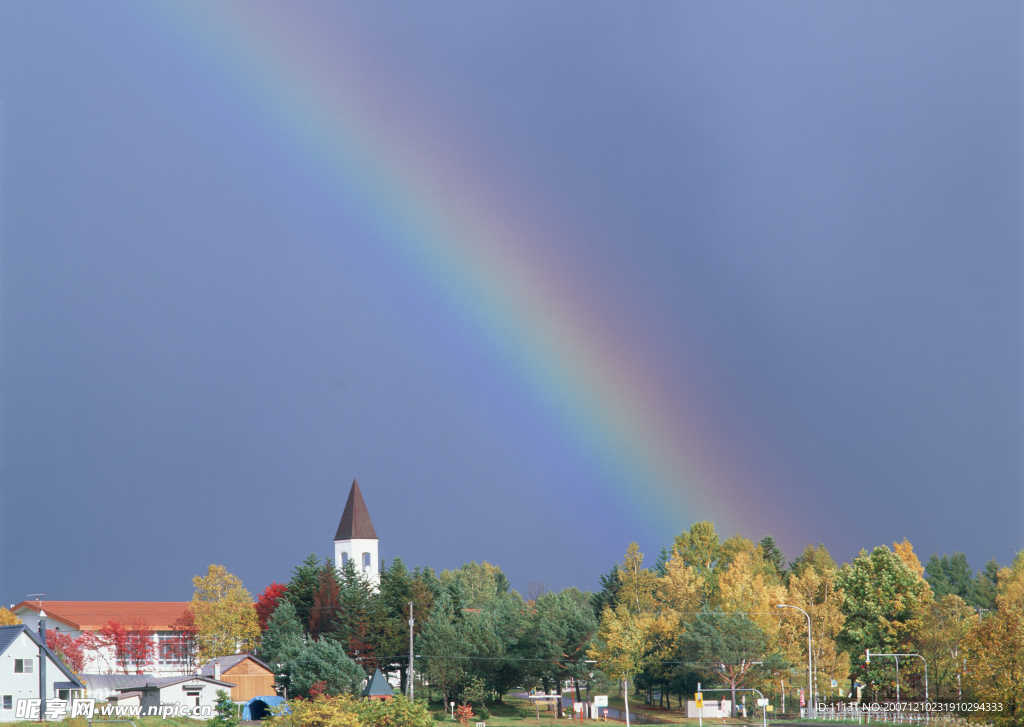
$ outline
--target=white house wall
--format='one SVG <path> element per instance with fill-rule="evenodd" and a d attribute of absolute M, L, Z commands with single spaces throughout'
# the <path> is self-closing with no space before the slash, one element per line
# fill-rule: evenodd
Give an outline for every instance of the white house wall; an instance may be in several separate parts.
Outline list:
<path fill-rule="evenodd" d="M 355 559 L 357 571 L 362 572 L 367 581 L 375 586 L 379 585 L 379 567 L 378 540 L 374 539 L 335 540 L 335 565 L 340 570 L 343 566 L 343 553 Z M 369 553 L 369 567 L 364 569 L 363 558 L 364 553 Z"/>
<path fill-rule="evenodd" d="M 21 699 L 40 699 L 39 686 L 40 649 L 28 635 L 22 632 L 0 656 L 0 722 L 15 721 L 17 702 Z M 70 679 L 51 658 L 47 657 L 46 678 L 46 694 L 42 699 L 52 698 L 58 696 L 53 686 L 55 682 L 66 682 Z M 31 660 L 33 667 L 32 674 L 14 672 L 16 659 Z M 11 696 L 12 709 L 3 709 L 3 696 Z"/>

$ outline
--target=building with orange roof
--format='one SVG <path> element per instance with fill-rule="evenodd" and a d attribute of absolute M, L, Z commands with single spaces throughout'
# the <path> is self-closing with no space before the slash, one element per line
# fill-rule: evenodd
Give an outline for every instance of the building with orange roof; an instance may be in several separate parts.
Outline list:
<path fill-rule="evenodd" d="M 147 672 L 159 676 L 179 675 L 192 671 L 192 667 L 175 656 L 169 646 L 180 635 L 174 628 L 175 622 L 182 617 L 190 604 L 186 602 L 136 602 L 31 600 L 18 603 L 10 609 L 31 629 L 37 631 L 40 611 L 46 612 L 47 628 L 77 638 L 86 633 L 96 633 L 113 621 L 125 626 L 143 622 L 152 632 L 155 645 L 154 662 L 146 668 Z M 111 647 L 103 647 L 86 653 L 87 662 L 83 673 L 96 674 L 111 674 L 119 672 Z"/>

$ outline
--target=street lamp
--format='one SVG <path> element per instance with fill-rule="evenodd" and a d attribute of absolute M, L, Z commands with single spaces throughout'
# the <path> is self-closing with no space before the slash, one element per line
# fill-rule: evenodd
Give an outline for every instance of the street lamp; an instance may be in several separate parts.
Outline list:
<path fill-rule="evenodd" d="M 804 614 L 807 619 L 808 649 L 808 689 L 810 693 L 811 701 L 811 715 L 816 714 L 816 705 L 812 673 L 811 628 L 811 620 L 809 614 L 801 608 L 795 606 L 784 604 L 777 604 L 777 608 L 790 608 L 799 611 Z"/>
<path fill-rule="evenodd" d="M 898 657 L 914 657 L 921 658 L 924 663 L 925 675 L 925 702 L 929 702 L 929 695 L 927 669 L 927 661 L 922 655 L 913 653 L 887 654 L 877 653 L 874 656 L 890 657 L 894 657 L 896 661 L 897 687 L 897 703 L 900 703 L 899 670 L 899 666 Z M 866 663 L 870 663 L 871 652 L 868 648 L 866 651 Z"/>

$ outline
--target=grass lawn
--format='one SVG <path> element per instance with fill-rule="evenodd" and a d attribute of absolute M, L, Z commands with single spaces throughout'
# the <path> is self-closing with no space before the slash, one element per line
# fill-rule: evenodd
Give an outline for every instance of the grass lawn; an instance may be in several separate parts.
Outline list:
<path fill-rule="evenodd" d="M 492 715 L 486 719 L 476 718 L 470 722 L 470 727 L 477 721 L 485 721 L 489 727 L 554 727 L 559 724 L 568 727 L 573 724 L 580 725 L 579 720 L 571 721 L 564 717 L 558 720 L 556 710 L 547 711 L 541 706 L 538 720 L 536 708 L 526 700 L 506 696 L 503 704 L 487 704 Z M 682 712 L 675 708 L 671 710 L 646 708 L 643 704 L 638 705 L 630 701 L 630 713 L 648 715 L 673 724 L 697 725 L 699 720 L 685 718 Z M 757 719 L 749 718 L 745 720 L 737 718 L 719 720 L 705 719 L 703 723 L 712 727 L 718 725 L 732 725 L 761 724 L 760 715 Z M 623 699 L 609 695 L 609 707 L 620 710 L 624 709 Z M 442 707 L 440 702 L 430 704 L 430 711 L 439 715 Z M 439 727 L 453 724 L 449 713 L 443 722 L 439 722 Z M 608 720 L 609 727 L 625 724 L 621 721 Z M 596 725 L 602 722 L 588 719 L 583 724 Z M 523 707 L 528 710 L 528 716 L 521 716 Z"/>

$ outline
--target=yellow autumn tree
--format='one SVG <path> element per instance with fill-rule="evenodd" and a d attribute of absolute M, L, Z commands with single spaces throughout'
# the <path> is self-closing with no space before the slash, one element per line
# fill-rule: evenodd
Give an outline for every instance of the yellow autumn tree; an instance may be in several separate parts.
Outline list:
<path fill-rule="evenodd" d="M 244 587 L 241 580 L 227 571 L 223 565 L 210 565 L 206 575 L 193 577 L 194 593 L 191 604 L 198 632 L 197 637 L 199 662 L 204 663 L 216 657 L 253 651 L 258 644 L 260 633 L 259 622 L 251 595 Z"/>
<path fill-rule="evenodd" d="M 623 605 L 633 614 L 649 613 L 654 609 L 657 584 L 656 576 L 650 571 L 642 567 L 644 554 L 640 552 L 638 544 L 634 542 L 629 545 L 622 565 L 618 571 L 620 586 L 618 597 L 619 603 Z"/>
<path fill-rule="evenodd" d="M 1024 550 L 1014 560 L 1011 566 L 1001 569 L 998 576 L 997 611 L 978 621 L 967 640 L 968 662 L 967 678 L 975 692 L 975 701 L 1002 704 L 1001 712 L 987 712 L 985 716 L 998 725 L 1019 725 L 1024 723 Z"/>
<path fill-rule="evenodd" d="M 13 625 L 17 625 L 22 623 L 21 619 L 18 617 L 7 608 L 0 607 L 0 626 Z"/>
<path fill-rule="evenodd" d="M 744 613 L 766 633 L 773 644 L 777 639 L 779 622 L 776 605 L 785 601 L 786 589 L 775 582 L 774 568 L 769 568 L 758 546 L 746 539 L 738 540 L 738 536 L 729 540 L 733 545 L 728 568 L 718 576 L 718 589 L 712 604 L 718 611 Z"/>
<path fill-rule="evenodd" d="M 805 610 L 811 621 L 811 651 L 815 694 L 827 694 L 832 679 L 843 680 L 849 673 L 849 653 L 837 649 L 836 640 L 845 622 L 845 617 L 841 611 L 844 595 L 836 586 L 837 567 L 822 545 L 817 548 L 808 545 L 799 561 L 801 566 L 791 575 L 784 603 Z M 807 617 L 795 609 L 780 609 L 783 620 L 780 626 L 780 646 L 793 663 L 803 665 L 807 663 Z"/>
<path fill-rule="evenodd" d="M 628 714 L 628 682 L 643 669 L 649 659 L 649 640 L 652 618 L 649 613 L 635 613 L 621 603 L 616 609 L 606 608 L 601 617 L 600 628 L 592 646 L 587 651 L 589 658 L 594 659 L 604 672 L 621 680 L 627 684 L 623 692 L 626 701 L 626 710 Z"/>
<path fill-rule="evenodd" d="M 925 606 L 918 637 L 917 650 L 929 664 L 930 694 L 931 699 L 951 698 L 960 699 L 963 694 L 968 637 L 979 620 L 978 613 L 956 594 L 948 594 L 936 601 L 932 601 Z"/>
<path fill-rule="evenodd" d="M 905 537 L 902 542 L 893 544 L 893 550 L 907 566 L 923 579 L 925 570 L 913 550 L 913 546 Z"/>

